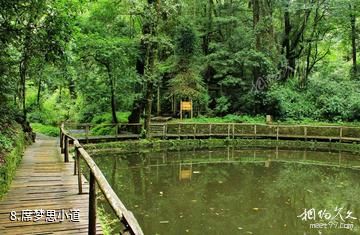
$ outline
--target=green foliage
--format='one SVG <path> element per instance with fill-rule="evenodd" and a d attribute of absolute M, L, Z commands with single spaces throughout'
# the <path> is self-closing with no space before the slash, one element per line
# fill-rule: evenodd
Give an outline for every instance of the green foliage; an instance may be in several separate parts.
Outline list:
<path fill-rule="evenodd" d="M 226 96 L 222 96 L 216 99 L 216 101 L 215 114 L 220 116 L 226 114 L 229 110 L 230 104 L 229 100 Z"/>
<path fill-rule="evenodd" d="M 2 149 L 2 151 L 7 152 L 11 150 L 13 144 L 13 140 L 12 139 L 1 134 L 0 135 L 0 149 Z"/>
<path fill-rule="evenodd" d="M 31 123 L 31 127 L 32 127 L 34 132 L 43 134 L 49 136 L 57 137 L 59 134 L 59 127 L 52 126 L 48 125 L 46 125 L 39 123 Z"/>
<path fill-rule="evenodd" d="M 303 120 L 309 118 L 313 120 L 332 121 L 358 121 L 359 119 L 358 113 L 360 94 L 359 96 L 360 86 L 357 82 L 347 80 L 343 80 L 336 78 L 314 78 L 309 81 L 307 88 L 304 90 L 299 88 L 295 82 L 289 82 L 284 85 L 274 84 L 271 88 L 267 95 L 267 102 L 274 105 L 272 107 L 276 112 L 277 116 L 283 119 Z"/>
<path fill-rule="evenodd" d="M 257 116 L 241 115 L 227 114 L 226 116 L 222 117 L 202 117 L 204 116 L 197 117 L 190 119 L 185 119 L 186 122 L 203 123 L 265 123 L 265 117 L 263 116 Z M 177 122 L 180 120 L 176 119 L 175 119 L 170 122 Z"/>
<path fill-rule="evenodd" d="M 21 130 L 21 126 L 14 121 L 8 119 L 14 118 L 13 114 L 11 112 L 6 115 L 0 113 L 0 117 L 2 117 L 0 121 L 0 165 L 2 159 L 5 154 L 9 152 L 13 149 L 13 145 L 18 141 L 19 133 Z"/>
<path fill-rule="evenodd" d="M 275 84 L 271 87 L 267 95 L 266 103 L 272 106 L 271 108 L 273 111 L 273 115 L 278 118 L 287 119 L 301 120 L 307 117 L 310 118 L 316 119 L 315 113 L 316 109 L 315 105 L 312 101 L 307 98 L 310 94 L 306 93 L 306 91 L 301 91 L 297 86 L 296 82 L 289 82 L 283 86 Z"/>
<path fill-rule="evenodd" d="M 191 69 L 189 69 L 189 70 L 181 72 L 175 76 L 176 77 L 169 81 L 169 89 L 171 94 L 180 99 L 191 99 L 195 101 L 200 101 L 206 91 L 204 88 L 204 84 L 202 80 L 202 79 L 197 72 Z"/>
<path fill-rule="evenodd" d="M 99 114 L 93 117 L 93 120 L 92 118 L 91 123 L 96 124 L 98 124 L 111 123 L 112 119 L 111 113 L 105 113 L 103 114 Z M 130 114 L 130 112 L 117 112 L 118 121 L 121 123 L 126 123 Z"/>
<path fill-rule="evenodd" d="M 258 5 L 239 0 L 227 1 L 187 0 L 177 1 L 173 0 L 163 1 L 158 6 L 150 1 L 129 1 L 107 0 L 85 2 L 65 0 L 48 1 L 44 0 L 24 2 L 16 0 L 0 2 L 0 12 L 2 16 L 0 38 L 0 118 L 13 119 L 23 122 L 19 111 L 23 104 L 22 90 L 26 97 L 25 107 L 29 121 L 46 125 L 57 125 L 62 121 L 91 122 L 98 124 L 111 122 L 111 109 L 116 110 L 121 123 L 125 122 L 128 115 L 122 116 L 122 112 L 132 110 L 136 121 L 143 111 L 146 90 L 155 102 L 155 89 L 159 87 L 161 115 L 178 114 L 178 108 L 171 103 L 181 100 L 193 100 L 196 109 L 202 114 L 222 116 L 234 114 L 239 117 L 271 114 L 280 120 L 299 122 L 312 120 L 337 122 L 346 121 L 356 121 L 360 119 L 360 103 L 359 86 L 354 69 L 358 67 L 352 61 L 352 49 L 358 47 L 358 29 L 351 31 L 351 14 L 358 20 L 360 1 L 291 1 L 277 2 L 257 1 Z M 107 133 L 111 131 L 99 127 L 96 133 Z M 285 29 L 284 18 L 289 17 L 289 27 Z M 251 118 L 242 120 L 235 117 L 235 121 L 252 121 Z M 7 143 L 7 139 L 2 139 L 1 143 Z M 285 45 L 288 38 L 290 46 Z M 290 74 L 283 74 L 291 70 Z"/>
<path fill-rule="evenodd" d="M 1 133 L 0 134 L 0 158 L 2 161 L 0 164 L 0 200 L 8 190 L 13 178 L 15 175 L 16 169 L 22 159 L 22 155 L 25 147 L 25 136 L 21 130 L 19 125 L 15 125 L 15 126 L 16 130 L 11 138 Z M 3 149 L 3 147 L 6 148 L 8 149 Z"/>
<path fill-rule="evenodd" d="M 177 29 L 176 36 L 175 41 L 176 39 L 176 51 L 177 55 L 183 58 L 190 59 L 193 55 L 195 51 L 197 48 L 197 37 L 194 30 L 193 29 L 189 24 L 182 23 Z"/>
<path fill-rule="evenodd" d="M 46 125 L 51 125 L 53 126 L 58 125 L 62 122 L 70 119 L 75 116 L 76 112 L 76 107 L 75 107 L 68 90 L 62 91 L 61 95 L 59 90 L 55 90 L 51 95 L 50 93 L 43 95 L 44 100 L 40 107 L 35 103 L 36 98 L 34 97 L 36 93 L 33 89 L 29 88 L 29 91 L 27 97 L 28 104 L 29 108 L 28 109 L 32 111 L 28 117 L 30 122 L 38 123 L 42 123 Z"/>
<path fill-rule="evenodd" d="M 108 215 L 103 207 L 97 207 L 97 211 L 96 212 L 98 217 L 99 217 L 101 225 L 102 231 L 104 234 L 105 235 L 109 235 L 114 234 L 114 227 L 117 221 L 117 219 L 114 219 L 109 216 L 111 215 Z"/>
<path fill-rule="evenodd" d="M 116 131 L 114 127 L 104 125 L 100 124 L 95 126 L 91 129 L 91 135 L 97 136 L 106 135 L 115 135 Z"/>

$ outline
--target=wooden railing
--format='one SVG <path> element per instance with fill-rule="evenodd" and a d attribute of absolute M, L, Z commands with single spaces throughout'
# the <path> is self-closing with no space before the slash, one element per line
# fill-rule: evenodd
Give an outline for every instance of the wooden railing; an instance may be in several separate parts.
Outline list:
<path fill-rule="evenodd" d="M 308 140 L 308 139 L 323 140 L 336 140 L 340 142 L 345 141 L 360 141 L 360 128 L 348 126 L 322 126 L 300 125 L 277 125 L 255 124 L 233 123 L 162 123 L 160 124 L 151 124 L 149 136 L 159 138 L 179 138 L 183 137 L 188 138 L 215 137 L 231 138 L 244 137 L 261 138 L 288 139 L 294 138 Z M 142 127 L 142 124 L 126 124 L 120 123 L 118 124 L 95 125 L 89 124 L 65 124 L 68 129 L 76 130 L 83 129 L 82 133 L 78 136 L 79 140 L 88 142 L 92 138 L 99 136 L 93 133 L 94 128 L 108 128 L 106 133 L 103 136 L 118 138 L 139 138 Z"/>
<path fill-rule="evenodd" d="M 143 232 L 132 212 L 128 210 L 113 190 L 101 171 L 91 157 L 82 146 L 76 138 L 71 135 L 64 129 L 63 123 L 60 128 L 60 143 L 61 153 L 64 153 L 64 161 L 69 163 L 69 142 L 71 141 L 75 149 L 74 174 L 78 176 L 78 186 L 79 194 L 83 194 L 82 185 L 82 175 L 80 163 L 82 158 L 90 170 L 89 189 L 89 213 L 88 234 L 96 234 L 96 183 L 104 195 L 107 201 L 125 228 L 121 234 L 143 235 Z"/>

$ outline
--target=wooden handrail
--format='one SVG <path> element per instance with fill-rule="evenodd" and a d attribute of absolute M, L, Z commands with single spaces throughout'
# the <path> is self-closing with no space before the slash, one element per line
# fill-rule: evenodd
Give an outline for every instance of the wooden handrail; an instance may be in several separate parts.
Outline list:
<path fill-rule="evenodd" d="M 210 138 L 215 137 L 233 138 L 240 137 L 265 138 L 275 138 L 278 140 L 281 138 L 300 138 L 306 141 L 309 139 L 324 139 L 344 141 L 360 141 L 360 127 L 352 126 L 328 126 L 300 125 L 259 124 L 239 123 L 189 123 L 183 122 L 179 123 L 155 123 L 150 125 L 155 129 L 150 128 L 150 136 L 156 138 L 179 138 L 183 137 L 187 138 L 206 137 Z M 116 135 L 107 135 L 104 139 L 108 138 L 113 140 L 130 138 L 132 139 L 140 138 L 140 133 L 138 129 L 134 131 L 130 128 L 120 134 L 120 129 L 116 129 Z M 126 124 L 122 123 L 120 124 L 108 124 L 106 125 L 121 127 L 142 126 L 142 123 Z M 93 138 L 93 141 L 102 140 L 102 136 L 90 136 L 86 133 L 86 144 Z M 80 141 L 84 141 L 84 138 L 79 137 Z M 164 126 L 161 130 L 158 127 Z M 326 132 L 321 132 L 326 129 Z M 66 137 L 64 141 L 68 140 Z"/>
<path fill-rule="evenodd" d="M 229 125 L 246 126 L 259 126 L 278 127 L 276 126 L 283 127 L 297 127 L 328 128 L 360 128 L 359 126 L 329 125 L 325 125 L 293 124 L 279 124 L 273 123 L 275 124 L 253 123 L 231 123 L 233 122 L 225 123 L 210 123 L 182 122 L 175 122 L 173 123 L 151 123 L 152 126 L 173 125 L 210 125 L 208 124 L 223 126 Z M 89 123 L 64 123 L 68 126 L 79 126 L 84 127 L 89 126 L 87 127 L 100 126 L 115 126 L 119 125 L 120 126 L 143 126 L 143 124 L 141 123 L 116 123 L 118 124 L 110 123 L 97 124 Z"/>
<path fill-rule="evenodd" d="M 143 232 L 138 222 L 131 211 L 127 210 L 125 206 L 116 194 L 108 182 L 103 174 L 89 154 L 86 151 L 77 139 L 66 132 L 64 128 L 64 124 L 62 124 L 60 130 L 60 143 L 61 148 L 64 148 L 64 155 L 68 154 L 68 143 L 67 139 L 71 139 L 73 142 L 75 147 L 75 151 L 77 159 L 74 163 L 76 168 L 77 164 L 77 171 L 75 170 L 78 174 L 79 179 L 78 183 L 79 189 L 79 193 L 82 193 L 81 178 L 80 157 L 84 160 L 87 166 L 90 170 L 90 176 L 89 205 L 89 225 L 88 234 L 96 234 L 96 198 L 95 181 L 113 210 L 124 226 L 126 231 L 134 235 L 143 235 Z"/>

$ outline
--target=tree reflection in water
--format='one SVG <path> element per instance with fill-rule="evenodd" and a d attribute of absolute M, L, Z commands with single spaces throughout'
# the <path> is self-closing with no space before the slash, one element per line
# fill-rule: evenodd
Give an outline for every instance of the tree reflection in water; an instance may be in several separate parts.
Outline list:
<path fill-rule="evenodd" d="M 318 229 L 310 229 L 310 223 L 328 222 L 317 217 L 314 221 L 303 221 L 298 217 L 305 209 L 326 210 L 334 214 L 334 208 L 339 207 L 344 208 L 344 218 L 347 210 L 353 212 L 352 216 L 360 218 L 360 203 L 358 199 L 360 194 L 359 171 L 350 167 L 360 165 L 356 155 L 343 153 L 302 151 L 291 151 L 264 149 L 243 149 L 225 148 L 208 151 L 203 150 L 148 153 L 137 153 L 127 154 L 112 152 L 97 152 L 92 154 L 96 162 L 102 170 L 114 189 L 129 209 L 133 211 L 146 234 L 246 234 L 319 234 Z M 359 220 L 346 220 L 354 224 L 354 229 L 322 229 L 323 234 L 359 234 L 360 228 Z"/>

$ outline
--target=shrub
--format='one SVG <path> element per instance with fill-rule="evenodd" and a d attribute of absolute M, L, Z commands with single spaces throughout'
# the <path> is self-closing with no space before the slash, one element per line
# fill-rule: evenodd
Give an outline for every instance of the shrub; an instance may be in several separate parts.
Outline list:
<path fill-rule="evenodd" d="M 10 151 L 12 147 L 13 143 L 13 141 L 8 137 L 0 133 L 0 147 L 1 151 L 6 152 Z"/>
<path fill-rule="evenodd" d="M 283 85 L 275 84 L 271 86 L 267 95 L 266 102 L 273 110 L 273 115 L 278 118 L 282 119 L 286 119 L 301 120 L 305 118 L 310 118 L 314 119 L 317 117 L 314 115 L 316 109 L 314 100 L 309 100 L 309 95 L 306 90 L 302 91 L 298 89 L 296 83 L 292 81 L 290 81 Z"/>
<path fill-rule="evenodd" d="M 0 200 L 8 189 L 11 183 L 16 171 L 16 169 L 20 162 L 22 158 L 22 154 L 25 147 L 25 138 L 24 134 L 21 130 L 20 125 L 16 124 L 12 124 L 11 127 L 17 130 L 13 132 L 13 134 L 11 138 L 4 133 L 0 133 L 0 157 L 4 157 L 4 162 L 0 164 Z"/>
<path fill-rule="evenodd" d="M 31 126 L 32 127 L 34 132 L 43 134 L 49 136 L 57 137 L 59 134 L 59 127 L 52 126 L 50 125 L 46 125 L 39 123 L 32 123 Z"/>
<path fill-rule="evenodd" d="M 96 136 L 107 135 L 114 135 L 115 133 L 115 128 L 111 126 L 105 126 L 100 124 L 96 126 L 91 129 L 91 134 Z"/>
<path fill-rule="evenodd" d="M 344 80 L 333 77 L 328 78 L 311 78 L 309 81 L 306 89 L 299 89 L 297 86 L 297 81 L 293 80 L 283 84 L 275 84 L 271 86 L 267 96 L 267 102 L 270 104 L 277 104 L 272 106 L 272 107 L 281 119 L 302 120 L 307 119 L 327 121 L 350 121 L 359 120 L 360 116 L 360 85 L 356 82 L 349 80 Z"/>
<path fill-rule="evenodd" d="M 112 114 L 110 113 L 102 113 L 104 114 L 99 114 L 93 117 L 91 121 L 91 123 L 96 124 L 98 124 L 111 123 L 112 119 Z M 116 113 L 118 121 L 121 123 L 126 123 L 128 122 L 128 118 L 130 114 L 130 112 L 118 112 Z"/>
<path fill-rule="evenodd" d="M 230 103 L 228 98 L 224 96 L 222 96 L 216 99 L 216 104 L 215 111 L 216 115 L 218 115 L 222 116 L 227 113 L 231 104 Z"/>

